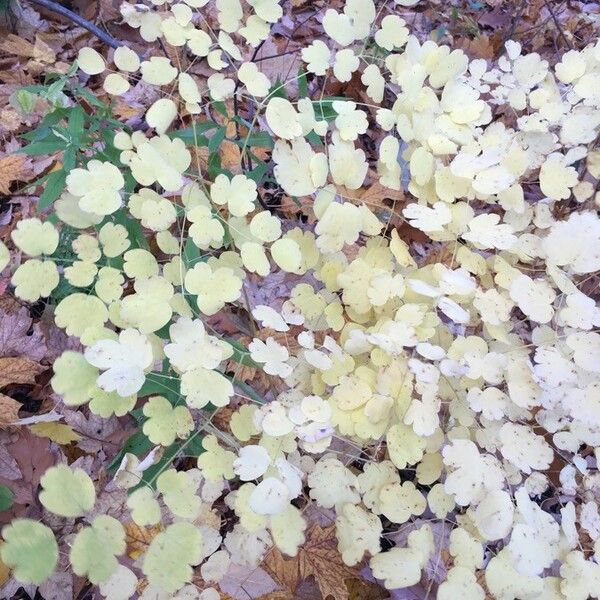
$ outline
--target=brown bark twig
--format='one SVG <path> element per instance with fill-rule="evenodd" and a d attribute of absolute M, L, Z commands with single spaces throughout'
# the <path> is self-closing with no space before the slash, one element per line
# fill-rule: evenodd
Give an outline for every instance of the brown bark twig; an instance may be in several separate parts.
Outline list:
<path fill-rule="evenodd" d="M 117 48 L 123 44 L 86 19 L 58 3 L 53 0 L 28 0 L 33 4 L 47 9 L 61 15 L 87 30 L 107 45 L 113 48 Z"/>

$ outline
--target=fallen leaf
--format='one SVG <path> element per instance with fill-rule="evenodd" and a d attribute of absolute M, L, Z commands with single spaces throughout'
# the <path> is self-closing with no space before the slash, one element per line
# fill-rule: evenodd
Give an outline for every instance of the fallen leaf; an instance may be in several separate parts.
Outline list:
<path fill-rule="evenodd" d="M 22 473 L 16 461 L 4 445 L 0 445 L 0 478 L 9 481 L 15 481 L 22 478 Z"/>
<path fill-rule="evenodd" d="M 10 194 L 10 185 L 15 181 L 27 181 L 33 176 L 28 156 L 14 154 L 0 158 L 0 193 L 6 195 Z"/>
<path fill-rule="evenodd" d="M 29 428 L 32 433 L 37 436 L 47 438 L 60 445 L 66 445 L 81 439 L 81 436 L 70 426 L 62 423 L 52 422 L 42 422 L 31 425 Z"/>
<path fill-rule="evenodd" d="M 17 130 L 20 126 L 22 122 L 22 118 L 16 110 L 12 109 L 2 109 L 0 112 L 0 129 L 5 131 L 10 132 Z"/>
<path fill-rule="evenodd" d="M 222 167 L 227 169 L 238 168 L 239 171 L 241 160 L 241 152 L 238 145 L 228 140 L 224 140 L 221 144 L 220 148 L 221 154 L 221 161 Z"/>
<path fill-rule="evenodd" d="M 0 44 L 0 49 L 4 50 L 6 53 L 28 58 L 32 57 L 34 54 L 34 46 L 26 40 L 14 34 L 9 34 Z"/>
<path fill-rule="evenodd" d="M 56 55 L 53 49 L 45 42 L 40 38 L 37 35 L 33 49 L 33 58 L 41 62 L 51 64 L 56 61 Z"/>
<path fill-rule="evenodd" d="M 317 524 L 313 524 L 307 532 L 307 541 L 299 550 L 297 556 L 290 559 L 285 558 L 277 548 L 273 548 L 264 560 L 263 565 L 281 585 L 293 593 L 303 580 L 313 576 L 323 597 L 331 596 L 336 600 L 349 600 L 349 593 L 344 580 L 351 578 L 357 578 L 358 574 L 357 570 L 344 564 L 337 548 L 337 540 L 334 526 L 323 528 Z"/>
<path fill-rule="evenodd" d="M 35 383 L 35 377 L 45 369 L 36 362 L 26 357 L 2 357 L 0 360 L 0 388 L 4 387 L 10 384 L 30 384 Z"/>
<path fill-rule="evenodd" d="M 489 59 L 493 59 L 495 55 L 495 49 L 493 44 L 491 41 L 489 36 L 485 35 L 481 35 L 472 40 L 468 40 L 460 46 L 473 58 Z"/>
<path fill-rule="evenodd" d="M 22 429 L 16 442 L 8 445 L 7 449 L 18 465 L 21 475 L 18 479 L 19 487 L 12 487 L 15 494 L 15 503 L 21 503 L 32 502 L 37 495 L 37 489 L 41 478 L 47 469 L 55 464 L 59 458 L 60 452 L 52 449 L 51 442 L 47 439 L 36 437 L 26 429 Z"/>
<path fill-rule="evenodd" d="M 38 324 L 32 325 L 32 320 L 26 307 L 18 307 L 17 311 L 4 310 L 4 307 L 0 307 L 0 357 L 15 356 L 27 357 L 35 361 L 40 361 L 45 355 L 47 350 L 43 334 Z"/>
<path fill-rule="evenodd" d="M 142 527 L 133 522 L 124 523 L 124 527 L 126 535 L 126 552 L 129 557 L 135 560 L 144 554 L 152 541 L 163 529 L 160 525 L 149 527 Z"/>
<path fill-rule="evenodd" d="M 0 394 L 0 427 L 9 425 L 19 420 L 18 413 L 21 407 L 21 404 L 12 398 L 3 394 Z"/>
<path fill-rule="evenodd" d="M 10 576 L 10 570 L 8 566 L 3 563 L 1 559 L 0 560 L 0 587 L 4 585 L 8 580 Z M 4 542 L 0 543 L 0 547 L 4 544 L 2 543 Z"/>
<path fill-rule="evenodd" d="M 73 573 L 58 570 L 55 572 L 44 582 L 40 585 L 39 590 L 40 595 L 46 600 L 62 600 L 66 598 L 73 598 L 78 597 L 74 594 L 73 585 Z"/>
<path fill-rule="evenodd" d="M 347 579 L 345 583 L 349 594 L 349 600 L 383 600 L 389 598 L 389 593 L 386 589 L 375 583 L 362 579 Z"/>
<path fill-rule="evenodd" d="M 219 588 L 221 592 L 227 594 L 232 598 L 236 600 L 255 600 L 269 594 L 280 592 L 278 583 L 267 571 L 259 567 L 255 568 L 230 563 L 229 568 L 219 583 Z M 282 597 L 286 600 L 289 596 L 289 592 L 285 591 L 288 596 Z M 276 600 L 284 600 L 277 597 Z"/>

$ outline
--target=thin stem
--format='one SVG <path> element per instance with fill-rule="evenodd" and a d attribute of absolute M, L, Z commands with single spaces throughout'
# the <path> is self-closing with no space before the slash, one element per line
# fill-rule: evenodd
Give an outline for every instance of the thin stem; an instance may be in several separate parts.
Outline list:
<path fill-rule="evenodd" d="M 33 4 L 43 7 L 51 11 L 59 14 L 65 17 L 84 28 L 90 32 L 103 42 L 113 48 L 117 48 L 123 44 L 115 39 L 109 34 L 103 31 L 98 27 L 86 19 L 58 3 L 52 0 L 28 0 Z"/>

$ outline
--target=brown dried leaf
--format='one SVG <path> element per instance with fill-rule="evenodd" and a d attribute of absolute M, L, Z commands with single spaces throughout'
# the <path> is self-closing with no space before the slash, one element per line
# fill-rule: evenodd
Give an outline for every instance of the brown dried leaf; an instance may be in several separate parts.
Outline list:
<path fill-rule="evenodd" d="M 10 384 L 30 384 L 35 383 L 35 377 L 45 369 L 36 362 L 26 357 L 4 357 L 0 359 L 0 388 L 4 387 Z"/>
<path fill-rule="evenodd" d="M 16 110 L 12 109 L 2 109 L 0 112 L 0 130 L 8 132 L 16 131 L 20 126 L 22 122 L 22 118 Z"/>
<path fill-rule="evenodd" d="M 9 54 L 29 58 L 34 56 L 34 46 L 26 40 L 14 34 L 9 34 L 0 44 L 0 49 Z"/>
<path fill-rule="evenodd" d="M 349 600 L 383 600 L 390 597 L 389 592 L 384 588 L 375 583 L 362 579 L 346 579 L 346 585 L 349 595 Z"/>
<path fill-rule="evenodd" d="M 15 181 L 28 181 L 33 175 L 31 168 L 30 161 L 28 157 L 24 155 L 13 154 L 0 158 L 0 193 L 7 195 L 10 193 L 10 185 Z"/>
<path fill-rule="evenodd" d="M 239 172 L 241 163 L 241 152 L 239 146 L 233 142 L 226 140 L 221 143 L 220 149 L 221 153 L 221 163 L 222 167 L 233 171 L 235 169 Z"/>
<path fill-rule="evenodd" d="M 280 551 L 276 547 L 268 554 L 263 563 L 265 567 L 281 585 L 293 593 L 300 584 L 309 577 L 313 576 L 323 597 L 331 596 L 336 600 L 349 600 L 349 593 L 344 580 L 351 578 L 357 578 L 358 574 L 357 570 L 344 564 L 337 548 L 337 539 L 335 533 L 335 525 L 324 528 L 315 523 L 307 532 L 307 541 L 299 550 L 297 556 L 291 559 L 284 558 Z"/>
<path fill-rule="evenodd" d="M 127 547 L 126 552 L 129 557 L 135 560 L 144 554 L 152 541 L 163 529 L 160 525 L 147 528 L 146 527 L 142 527 L 133 522 L 129 522 L 124 524 L 126 535 L 126 541 Z"/>
<path fill-rule="evenodd" d="M 12 398 L 3 394 L 0 394 L 0 427 L 6 426 L 11 424 L 18 420 L 18 412 L 21 407 L 21 404 Z"/>
<path fill-rule="evenodd" d="M 0 445 L 0 478 L 5 480 L 12 481 L 18 480 L 22 478 L 22 473 L 17 462 L 14 458 L 8 451 L 5 446 Z"/>
<path fill-rule="evenodd" d="M 495 55 L 495 49 L 493 44 L 488 35 L 481 35 L 472 40 L 469 40 L 462 44 L 463 50 L 473 58 L 493 59 Z"/>
<path fill-rule="evenodd" d="M 230 563 L 228 570 L 219 582 L 219 588 L 221 593 L 228 594 L 237 600 L 254 600 L 267 594 L 279 591 L 280 585 L 269 574 L 265 569 L 243 566 L 232 563 Z"/>
<path fill-rule="evenodd" d="M 17 356 L 27 357 L 35 361 L 40 361 L 45 356 L 47 348 L 44 340 L 44 336 L 40 328 L 37 324 L 32 327 L 32 320 L 26 307 L 19 307 L 17 311 L 5 310 L 4 307 L 0 307 L 0 357 Z"/>
<path fill-rule="evenodd" d="M 43 40 L 40 37 L 36 36 L 35 43 L 33 49 L 33 58 L 38 61 L 45 63 L 51 64 L 56 61 L 56 55 L 53 49 Z"/>

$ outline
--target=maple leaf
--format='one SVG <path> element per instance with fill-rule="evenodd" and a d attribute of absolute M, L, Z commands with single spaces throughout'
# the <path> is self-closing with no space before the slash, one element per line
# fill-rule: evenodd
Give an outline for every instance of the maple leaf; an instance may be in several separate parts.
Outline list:
<path fill-rule="evenodd" d="M 37 362 L 25 357 L 4 357 L 0 359 L 0 388 L 4 387 L 10 384 L 30 384 L 35 383 L 35 377 L 45 369 Z"/>
<path fill-rule="evenodd" d="M 344 564 L 337 548 L 337 540 L 334 526 L 323 528 L 317 524 L 313 524 L 307 532 L 307 541 L 299 550 L 297 555 L 290 559 L 285 558 L 277 548 L 273 548 L 264 561 L 264 566 L 281 585 L 293 593 L 302 582 L 309 577 L 313 576 L 324 599 L 331 595 L 335 600 L 349 600 L 349 592 L 344 580 L 358 577 L 357 567 L 350 567 Z"/>
<path fill-rule="evenodd" d="M 10 193 L 10 185 L 15 181 L 28 181 L 33 175 L 29 158 L 24 155 L 13 154 L 0 158 L 0 193 L 7 195 Z"/>

